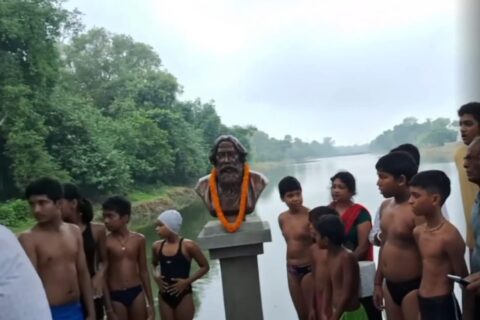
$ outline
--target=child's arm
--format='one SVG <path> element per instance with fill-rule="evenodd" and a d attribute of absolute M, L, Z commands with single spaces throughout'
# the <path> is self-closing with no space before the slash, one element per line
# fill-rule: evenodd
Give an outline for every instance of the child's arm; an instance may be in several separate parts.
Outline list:
<path fill-rule="evenodd" d="M 331 319 L 330 318 L 332 314 L 332 285 L 329 276 L 328 277 L 326 283 L 322 283 L 323 287 L 322 294 L 322 303 L 321 308 L 322 306 L 322 310 L 321 314 L 327 319 Z"/>
<path fill-rule="evenodd" d="M 148 304 L 147 305 L 148 316 L 147 320 L 151 320 L 155 319 L 154 310 L 153 298 L 149 275 L 148 271 L 146 255 L 146 241 L 144 236 L 140 234 L 140 240 L 139 249 L 140 251 L 138 255 L 139 274 L 141 279 L 142 284 L 144 289 Z"/>
<path fill-rule="evenodd" d="M 23 248 L 30 260 L 32 264 L 37 272 L 38 274 L 37 260 L 37 256 L 35 247 L 35 243 L 31 238 L 30 240 L 29 234 L 25 233 L 21 233 L 18 239 Z"/>
<path fill-rule="evenodd" d="M 117 318 L 116 314 L 114 312 L 111 299 L 110 296 L 110 294 L 106 278 L 106 276 L 103 283 L 103 291 L 104 293 L 103 298 L 105 306 L 105 309 L 107 317 L 108 320 L 116 320 Z"/>
<path fill-rule="evenodd" d="M 356 258 L 351 254 L 347 254 L 342 259 L 342 271 L 343 275 L 342 284 L 340 289 L 341 293 L 340 298 L 336 301 L 335 308 L 332 319 L 337 320 L 341 319 L 347 305 L 350 301 L 353 295 L 358 297 L 359 275 L 359 271 L 358 262 Z"/>
<path fill-rule="evenodd" d="M 457 231 L 454 237 L 450 237 L 446 242 L 446 251 L 451 265 L 453 270 L 453 274 L 459 276 L 463 278 L 468 275 L 468 271 L 464 257 L 466 248 L 465 243 L 460 235 Z M 464 315 L 464 320 L 473 320 L 474 314 L 473 310 L 475 309 L 473 296 L 463 287 L 462 288 L 462 308 Z"/>
<path fill-rule="evenodd" d="M 374 292 L 373 301 L 375 306 L 378 310 L 382 310 L 384 309 L 383 298 L 384 300 L 383 293 L 383 281 L 384 279 L 381 266 L 381 257 L 382 253 L 383 245 L 384 242 L 382 240 L 381 245 L 379 250 L 378 263 L 377 270 L 376 270 L 374 282 Z"/>
<path fill-rule="evenodd" d="M 195 273 L 190 277 L 186 279 L 182 279 L 176 278 L 172 279 L 175 283 L 169 287 L 170 292 L 178 296 L 185 290 L 186 290 L 188 286 L 206 274 L 209 270 L 209 266 L 208 261 L 203 253 L 197 244 L 193 241 L 189 241 L 186 248 L 188 253 L 197 263 L 199 267 L 196 273 Z"/>
<path fill-rule="evenodd" d="M 107 317 L 108 320 L 116 320 L 117 318 L 115 313 L 114 312 L 111 299 L 110 296 L 110 291 L 108 285 L 109 267 L 107 267 L 104 274 L 103 281 L 103 299 L 105 306 L 105 310 Z M 106 243 L 107 241 L 107 237 L 106 235 L 105 242 L 105 254 L 107 258 L 106 258 L 108 261 L 108 251 Z M 111 264 L 108 265 L 111 266 Z"/>
<path fill-rule="evenodd" d="M 82 236 L 81 236 L 79 228 L 75 227 L 74 229 L 74 236 L 77 238 L 78 248 L 76 263 L 78 276 L 78 280 L 81 294 L 83 301 L 84 306 L 86 309 L 88 315 L 87 320 L 92 320 L 96 319 L 94 306 L 93 299 L 93 294 L 92 292 L 90 275 L 88 270 L 86 262 L 86 258 L 84 252 Z"/>
<path fill-rule="evenodd" d="M 95 274 L 92 280 L 92 285 L 93 293 L 94 297 L 98 297 L 102 295 L 104 285 L 104 281 L 105 273 L 108 267 L 108 263 L 106 247 L 106 231 L 104 227 L 96 225 L 99 227 L 97 242 L 98 242 L 98 254 L 100 262 L 98 270 Z"/>
<path fill-rule="evenodd" d="M 161 242 L 157 241 L 152 246 L 152 265 L 153 269 L 152 271 L 153 277 L 158 286 L 158 287 L 161 293 L 162 292 L 168 289 L 168 285 L 167 283 L 163 281 L 163 277 L 160 270 L 159 266 L 158 253 Z"/>
<path fill-rule="evenodd" d="M 357 238 L 358 244 L 353 253 L 358 260 L 360 260 L 366 256 L 367 256 L 369 248 L 370 248 L 370 243 L 368 237 L 370 232 L 372 228 L 371 222 L 370 221 L 366 221 L 357 225 Z"/>
<path fill-rule="evenodd" d="M 278 218 L 279 227 L 283 237 L 285 238 L 285 235 L 283 231 L 283 214 L 285 213 L 281 213 Z"/>
<path fill-rule="evenodd" d="M 157 254 L 158 248 L 157 250 L 157 246 L 158 242 L 154 242 L 152 246 L 152 251 L 151 255 L 152 259 L 153 272 L 152 272 L 154 279 L 159 286 L 160 288 L 161 286 L 161 285 L 159 281 L 161 278 L 160 270 L 158 270 L 159 262 Z"/>
<path fill-rule="evenodd" d="M 374 218 L 374 222 L 371 230 L 369 234 L 369 240 L 371 244 L 376 246 L 380 246 L 380 241 L 379 237 L 381 233 L 380 226 L 380 214 L 382 206 L 380 206 L 377 210 Z"/>

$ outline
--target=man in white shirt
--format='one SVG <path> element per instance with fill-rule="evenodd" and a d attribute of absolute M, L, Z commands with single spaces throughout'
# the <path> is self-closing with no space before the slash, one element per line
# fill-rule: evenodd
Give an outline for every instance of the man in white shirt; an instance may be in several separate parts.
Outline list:
<path fill-rule="evenodd" d="M 51 320 L 51 313 L 42 283 L 38 275 L 20 244 L 14 234 L 8 229 L 0 224 L 0 320 Z"/>

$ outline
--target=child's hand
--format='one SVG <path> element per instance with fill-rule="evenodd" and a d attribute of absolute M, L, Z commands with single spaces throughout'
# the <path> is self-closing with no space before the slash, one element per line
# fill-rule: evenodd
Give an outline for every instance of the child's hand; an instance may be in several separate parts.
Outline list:
<path fill-rule="evenodd" d="M 157 284 L 159 288 L 159 291 L 162 293 L 166 291 L 168 291 L 169 286 L 167 282 L 163 280 L 166 278 L 163 276 L 154 276 L 154 279 Z"/>
<path fill-rule="evenodd" d="M 147 307 L 147 320 L 155 320 L 155 316 L 153 306 L 149 305 Z"/>
<path fill-rule="evenodd" d="M 168 292 L 174 294 L 175 296 L 179 296 L 182 292 L 186 290 L 190 284 L 190 282 L 186 279 L 177 278 L 173 278 L 172 281 L 176 282 L 175 283 L 169 286 Z"/>
<path fill-rule="evenodd" d="M 93 297 L 94 299 L 102 297 L 103 293 L 103 281 L 102 277 L 100 277 L 98 273 L 92 278 L 92 285 Z"/>
<path fill-rule="evenodd" d="M 471 283 L 465 288 L 469 291 L 478 294 L 480 294 L 480 272 L 476 272 L 478 273 L 474 273 L 466 277 L 465 279 Z"/>
<path fill-rule="evenodd" d="M 376 308 L 381 311 L 382 310 L 384 309 L 383 300 L 384 299 L 383 295 L 383 291 L 382 286 L 378 285 L 375 285 L 374 292 L 373 301 Z"/>

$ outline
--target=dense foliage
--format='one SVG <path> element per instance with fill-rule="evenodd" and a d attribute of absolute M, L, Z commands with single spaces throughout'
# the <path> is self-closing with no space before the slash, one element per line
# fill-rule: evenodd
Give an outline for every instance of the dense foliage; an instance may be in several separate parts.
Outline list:
<path fill-rule="evenodd" d="M 93 29 L 83 33 L 77 13 L 64 10 L 59 0 L 6 0 L 0 6 L 0 198 L 7 199 L 20 195 L 23 187 L 34 178 L 47 175 L 75 182 L 90 195 L 127 191 L 129 188 L 152 184 L 187 184 L 208 171 L 208 151 L 214 139 L 221 133 L 234 133 L 248 145 L 250 130 L 235 127 L 227 128 L 221 122 L 212 102 L 178 100 L 181 88 L 176 78 L 165 70 L 157 53 L 148 45 L 136 42 L 129 36 L 112 34 L 103 29 Z"/>

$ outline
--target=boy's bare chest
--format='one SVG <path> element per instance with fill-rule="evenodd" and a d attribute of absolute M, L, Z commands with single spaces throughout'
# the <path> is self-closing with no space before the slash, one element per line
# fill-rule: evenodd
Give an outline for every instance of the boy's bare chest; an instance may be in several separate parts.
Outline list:
<path fill-rule="evenodd" d="M 78 254 L 79 246 L 77 240 L 72 236 L 68 236 L 61 234 L 54 235 L 47 235 L 42 237 L 42 239 L 37 239 L 38 243 L 37 246 L 38 260 L 40 265 L 47 265 L 61 261 L 68 261 L 75 262 L 77 258 Z"/>
<path fill-rule="evenodd" d="M 139 246 L 138 242 L 134 239 L 130 239 L 127 241 L 123 241 L 116 238 L 112 236 L 108 236 L 106 243 L 106 247 L 107 251 L 109 257 L 117 259 L 130 258 L 136 258 L 139 253 Z"/>
<path fill-rule="evenodd" d="M 382 217 L 381 224 L 382 232 L 386 232 L 385 233 L 387 237 L 387 241 L 390 240 L 409 241 L 409 242 L 413 240 L 413 230 L 415 226 L 414 222 L 412 218 L 408 212 L 387 212 Z"/>
<path fill-rule="evenodd" d="M 425 259 L 432 260 L 443 260 L 445 257 L 445 253 L 444 248 L 445 244 L 443 239 L 444 238 L 433 233 L 423 231 L 420 235 L 418 239 L 418 244 L 419 250 L 423 260 L 427 260 Z"/>
<path fill-rule="evenodd" d="M 283 219 L 282 224 L 282 230 L 283 234 L 289 237 L 302 237 L 306 235 L 310 235 L 309 229 L 308 224 L 309 226 L 308 217 L 303 215 L 301 216 L 287 216 Z"/>
<path fill-rule="evenodd" d="M 311 240 L 311 236 L 308 225 L 308 221 L 306 220 L 295 219 L 295 220 L 291 219 L 286 221 L 283 226 L 283 231 L 282 231 L 285 237 L 290 240 Z"/>

